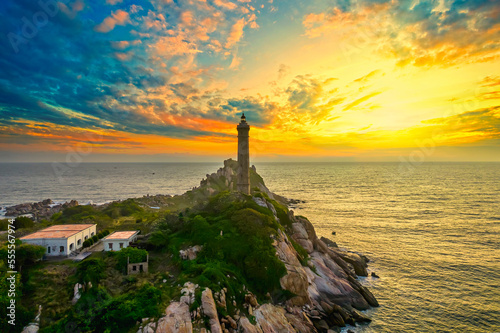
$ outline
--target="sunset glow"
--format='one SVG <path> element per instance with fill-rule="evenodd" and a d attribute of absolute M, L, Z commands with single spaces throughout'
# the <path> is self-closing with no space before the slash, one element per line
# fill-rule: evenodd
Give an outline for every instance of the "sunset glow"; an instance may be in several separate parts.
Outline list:
<path fill-rule="evenodd" d="M 170 161 L 219 159 L 236 155 L 236 126 L 243 111 L 251 127 L 251 156 L 253 160 L 397 161 L 417 150 L 425 152 L 425 161 L 500 161 L 500 4 L 495 1 L 260 1 L 242 0 L 188 1 L 154 0 L 147 3 L 122 0 L 99 2 L 77 0 L 44 7 L 34 1 L 9 1 L 1 3 L 0 96 L 0 156 L 3 161 L 50 161 L 62 159 L 68 151 L 81 150 L 88 161 Z M 48 18 L 32 31 L 24 26 L 40 12 Z"/>

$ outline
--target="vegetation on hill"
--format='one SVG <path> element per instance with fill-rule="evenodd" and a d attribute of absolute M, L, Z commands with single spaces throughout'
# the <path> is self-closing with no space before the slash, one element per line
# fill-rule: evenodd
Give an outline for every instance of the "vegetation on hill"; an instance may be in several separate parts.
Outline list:
<path fill-rule="evenodd" d="M 67 208 L 53 215 L 50 221 L 32 225 L 26 220 L 27 230 L 32 231 L 54 224 L 96 223 L 100 235 L 118 230 L 140 230 L 144 238 L 137 243 L 138 248 L 129 247 L 116 252 L 95 253 L 89 258 L 77 264 L 69 260 L 42 262 L 36 261 L 45 251 L 29 251 L 26 244 L 18 245 L 19 253 L 26 253 L 23 263 L 22 284 L 22 305 L 26 311 L 21 314 L 17 331 L 33 317 L 37 306 L 42 304 L 41 333 L 68 331 L 76 328 L 82 332 L 136 332 L 136 321 L 146 317 L 158 317 L 172 299 L 179 297 L 181 286 L 188 281 L 198 284 L 201 290 L 206 287 L 216 292 L 226 288 L 227 308 L 217 308 L 220 313 L 233 315 L 238 311 L 248 314 L 247 309 L 242 307 L 247 292 L 254 293 L 261 303 L 282 300 L 293 295 L 281 289 L 280 279 L 286 272 L 283 262 L 278 259 L 273 244 L 280 230 L 285 231 L 291 226 L 287 208 L 260 191 L 264 183 L 258 174 L 251 170 L 251 179 L 255 197 L 265 198 L 275 209 L 260 206 L 253 197 L 228 190 L 231 180 L 222 175 L 205 179 L 199 188 L 194 189 L 181 196 L 131 199 L 115 202 L 102 206 L 80 205 Z M 138 275 L 126 276 L 127 258 L 131 263 L 144 261 L 149 253 L 149 271 Z M 183 260 L 179 252 L 198 245 L 201 249 L 194 260 Z M 77 282 L 82 285 L 80 299 L 73 306 L 74 287 Z M 293 244 L 306 263 L 308 254 L 299 244 Z M 151 200 L 162 200 L 162 209 L 153 209 L 149 207 Z M 100 238 L 96 236 L 86 241 L 85 246 L 90 246 Z M 198 306 L 202 295 L 198 292 L 194 306 Z M 229 161 L 230 166 L 235 167 L 234 161 Z M 279 221 L 275 217 L 273 211 L 277 214 Z"/>

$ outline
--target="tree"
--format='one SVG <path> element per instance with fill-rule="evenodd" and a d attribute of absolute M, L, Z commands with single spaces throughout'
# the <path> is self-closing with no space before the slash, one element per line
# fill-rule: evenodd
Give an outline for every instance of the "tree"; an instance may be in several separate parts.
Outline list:
<path fill-rule="evenodd" d="M 105 270 L 106 266 L 102 259 L 94 258 L 81 261 L 77 266 L 77 270 L 75 274 L 75 278 L 77 282 L 85 286 L 90 282 L 94 288 L 99 285 L 100 280 L 106 276 Z"/>
<path fill-rule="evenodd" d="M 24 216 L 20 216 L 16 218 L 14 222 L 14 225 L 16 229 L 25 228 L 30 228 L 34 226 L 34 221 L 28 217 Z"/>
<path fill-rule="evenodd" d="M 165 232 L 159 231 L 155 231 L 157 232 L 152 233 L 148 240 L 148 242 L 152 245 L 157 248 L 162 248 L 167 246 L 168 244 L 168 237 Z"/>
<path fill-rule="evenodd" d="M 45 253 L 46 249 L 42 246 L 23 243 L 16 243 L 15 252 L 15 257 L 16 269 L 21 273 L 23 266 L 32 264 L 41 259 Z M 4 259 L 6 263 L 9 253 L 7 246 L 0 247 L 0 257 Z"/>

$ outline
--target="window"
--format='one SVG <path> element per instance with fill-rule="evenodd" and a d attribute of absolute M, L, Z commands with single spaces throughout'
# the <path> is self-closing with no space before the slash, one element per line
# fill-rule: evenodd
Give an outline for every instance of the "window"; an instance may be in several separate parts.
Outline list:
<path fill-rule="evenodd" d="M 51 250 L 50 245 L 47 249 L 49 254 L 51 253 Z"/>
<path fill-rule="evenodd" d="M 81 240 L 80 238 L 77 242 L 77 245 L 81 245 Z"/>
<path fill-rule="evenodd" d="M 122 249 L 123 247 L 123 243 L 119 243 L 119 248 Z"/>
<path fill-rule="evenodd" d="M 137 266 L 135 265 L 133 265 L 132 268 L 133 271 L 137 271 Z"/>
<path fill-rule="evenodd" d="M 94 236 L 94 232 L 91 232 L 91 237 Z"/>
<path fill-rule="evenodd" d="M 86 236 L 85 235 L 84 240 L 87 240 L 88 238 L 88 236 Z"/>
<path fill-rule="evenodd" d="M 64 252 L 64 246 L 60 246 L 60 252 Z"/>
<path fill-rule="evenodd" d="M 72 250 L 73 250 L 74 245 L 75 244 L 71 243 L 69 249 Z M 63 248 L 63 247 L 62 246 L 62 248 Z"/>
<path fill-rule="evenodd" d="M 109 249 L 111 249 L 112 251 L 113 247 L 113 243 L 108 243 Z"/>

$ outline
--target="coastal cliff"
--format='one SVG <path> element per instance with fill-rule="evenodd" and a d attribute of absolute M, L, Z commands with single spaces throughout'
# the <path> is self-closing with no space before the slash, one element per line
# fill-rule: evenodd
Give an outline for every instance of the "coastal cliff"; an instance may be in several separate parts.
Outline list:
<path fill-rule="evenodd" d="M 86 262 L 85 270 L 95 261 L 101 271 L 89 286 L 80 288 L 80 265 L 47 263 L 36 272 L 44 279 L 44 286 L 53 285 L 54 290 L 44 291 L 35 279 L 28 279 L 30 304 L 42 305 L 39 319 L 41 332 L 58 332 L 74 326 L 82 332 L 135 332 L 139 333 L 190 332 L 238 332 L 255 333 L 288 332 L 340 332 L 341 327 L 371 322 L 361 311 L 379 305 L 370 291 L 359 283 L 358 276 L 367 276 L 367 257 L 339 249 L 334 242 L 317 236 L 312 223 L 305 217 L 296 215 L 288 207 L 289 200 L 270 191 L 254 167 L 250 169 L 250 196 L 236 191 L 237 162 L 230 159 L 223 162 L 225 166 L 202 180 L 199 186 L 179 196 L 157 195 L 119 201 L 100 206 L 81 206 L 72 204 L 61 209 L 42 223 L 96 223 L 99 229 L 126 230 L 134 227 L 143 231 L 134 251 L 148 251 L 150 259 L 149 272 L 127 277 L 120 266 L 120 253 L 96 252 Z M 58 302 L 54 303 L 54 296 L 46 296 L 58 292 Z M 60 275 L 68 276 L 66 280 L 61 280 Z M 44 205 L 30 205 L 36 209 Z"/>

